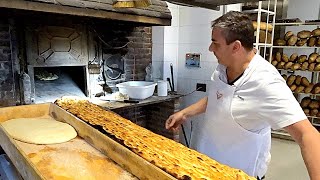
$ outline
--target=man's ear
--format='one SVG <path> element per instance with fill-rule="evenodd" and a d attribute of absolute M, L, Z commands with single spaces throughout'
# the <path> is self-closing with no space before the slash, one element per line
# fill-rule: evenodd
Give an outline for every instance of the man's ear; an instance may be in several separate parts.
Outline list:
<path fill-rule="evenodd" d="M 236 40 L 233 44 L 233 48 L 232 49 L 233 53 L 234 53 L 238 52 L 241 48 L 242 47 L 242 43 L 238 40 Z"/>

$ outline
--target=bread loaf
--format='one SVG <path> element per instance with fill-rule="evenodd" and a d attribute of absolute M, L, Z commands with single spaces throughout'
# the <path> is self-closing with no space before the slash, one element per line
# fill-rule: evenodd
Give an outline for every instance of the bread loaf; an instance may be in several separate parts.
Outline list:
<path fill-rule="evenodd" d="M 316 46 L 315 45 L 317 41 L 317 38 L 315 37 L 310 37 L 308 40 L 307 45 L 310 47 Z"/>
<path fill-rule="evenodd" d="M 307 86 L 304 90 L 305 93 L 311 93 L 313 89 L 314 84 L 313 86 L 313 84 L 309 84 L 309 86 Z"/>
<path fill-rule="evenodd" d="M 287 54 L 282 54 L 282 61 L 287 62 L 289 61 L 289 58 Z"/>
<path fill-rule="evenodd" d="M 275 39 L 274 45 L 279 46 L 285 46 L 286 45 L 286 41 L 282 39 L 277 39 L 276 41 Z M 295 41 L 295 43 L 296 43 L 296 42 Z"/>
<path fill-rule="evenodd" d="M 320 36 L 320 28 L 316 28 L 318 29 L 314 29 L 311 34 L 313 35 L 311 36 Z"/>
<path fill-rule="evenodd" d="M 318 53 L 311 53 L 308 58 L 308 62 L 311 63 L 315 62 L 316 58 L 319 56 Z"/>
<path fill-rule="evenodd" d="M 309 97 L 304 97 L 301 101 L 300 106 L 303 108 L 307 108 L 311 102 L 311 98 Z"/>
<path fill-rule="evenodd" d="M 294 35 L 295 34 L 291 31 L 287 31 L 285 34 L 284 39 L 286 41 L 288 41 L 290 37 Z"/>
<path fill-rule="evenodd" d="M 297 62 L 300 63 L 302 63 L 306 61 L 307 60 L 307 56 L 305 55 L 300 55 L 298 58 Z"/>
<path fill-rule="evenodd" d="M 294 63 L 292 67 L 291 68 L 293 71 L 301 69 L 301 64 L 298 63 Z"/>
<path fill-rule="evenodd" d="M 306 39 L 310 37 L 311 36 L 311 32 L 307 30 L 303 30 L 303 31 L 298 32 L 297 37 L 301 39 Z"/>
<path fill-rule="evenodd" d="M 300 84 L 306 87 L 308 87 L 310 84 L 309 80 L 305 77 L 302 77 L 301 79 L 301 83 Z"/>
<path fill-rule="evenodd" d="M 308 39 L 306 38 L 304 39 L 298 39 L 297 43 L 296 41 L 296 46 L 303 46 L 307 43 Z"/>
<path fill-rule="evenodd" d="M 279 62 L 281 62 L 282 58 L 282 56 L 280 52 L 277 52 L 275 56 L 275 59 Z"/>
<path fill-rule="evenodd" d="M 307 108 L 303 109 L 303 110 L 305 114 L 305 115 L 309 116 L 310 114 L 310 110 Z"/>
<path fill-rule="evenodd" d="M 299 75 L 297 75 L 295 80 L 295 84 L 298 86 L 300 86 L 301 81 L 302 77 Z"/>
<path fill-rule="evenodd" d="M 316 63 L 309 63 L 308 71 L 309 70 L 310 71 L 314 71 L 314 70 Z"/>
<path fill-rule="evenodd" d="M 304 86 L 299 86 L 295 89 L 295 93 L 303 93 L 303 92 L 305 88 Z"/>
<path fill-rule="evenodd" d="M 301 66 L 301 70 L 304 71 L 308 69 L 309 64 L 306 60 L 305 62 L 303 62 Z"/>
<path fill-rule="evenodd" d="M 296 53 L 294 53 L 290 56 L 289 61 L 293 62 L 294 60 L 295 62 L 298 57 L 298 54 Z"/>
<path fill-rule="evenodd" d="M 268 24 L 265 22 L 260 22 L 260 30 L 266 30 L 271 32 L 273 28 L 273 27 L 269 22 Z M 253 21 L 253 24 L 254 30 L 257 30 L 258 24 L 256 21 Z"/>
<path fill-rule="evenodd" d="M 296 77 L 295 75 L 290 75 L 287 80 L 287 84 L 289 87 L 294 84 Z"/>
<path fill-rule="evenodd" d="M 276 67 L 278 63 L 278 61 L 274 60 L 271 62 L 272 65 Z"/>
<path fill-rule="evenodd" d="M 284 66 L 285 71 L 286 70 L 291 69 L 294 63 L 292 62 L 287 62 Z"/>
<path fill-rule="evenodd" d="M 293 46 L 297 43 L 298 39 L 299 38 L 295 35 L 291 36 L 287 42 L 288 47 L 289 46 Z"/>

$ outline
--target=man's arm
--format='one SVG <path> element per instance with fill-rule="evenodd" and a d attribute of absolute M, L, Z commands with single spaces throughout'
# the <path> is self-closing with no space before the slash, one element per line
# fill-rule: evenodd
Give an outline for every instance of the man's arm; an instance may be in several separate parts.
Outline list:
<path fill-rule="evenodd" d="M 166 127 L 166 129 L 170 129 L 177 130 L 178 127 L 188 118 L 205 112 L 206 110 L 207 105 L 208 97 L 204 97 L 206 98 L 203 98 L 197 102 L 180 111 L 175 113 L 168 118 L 165 125 Z"/>
<path fill-rule="evenodd" d="M 316 180 L 320 179 L 320 172 L 319 168 L 320 156 L 320 135 L 318 131 L 312 126 L 310 122 L 306 119 L 307 120 L 300 121 L 284 128 L 293 138 L 299 145 L 301 150 L 302 155 L 308 171 L 311 180 Z"/>

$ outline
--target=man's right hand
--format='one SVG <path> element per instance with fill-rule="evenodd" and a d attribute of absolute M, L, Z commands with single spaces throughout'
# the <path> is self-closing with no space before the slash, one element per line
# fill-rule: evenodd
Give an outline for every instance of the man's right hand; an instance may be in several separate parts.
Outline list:
<path fill-rule="evenodd" d="M 166 128 L 167 129 L 174 130 L 174 131 L 178 130 L 178 129 L 180 126 L 187 118 L 182 111 L 178 111 L 180 112 L 177 112 L 172 115 L 167 119 L 165 124 Z"/>

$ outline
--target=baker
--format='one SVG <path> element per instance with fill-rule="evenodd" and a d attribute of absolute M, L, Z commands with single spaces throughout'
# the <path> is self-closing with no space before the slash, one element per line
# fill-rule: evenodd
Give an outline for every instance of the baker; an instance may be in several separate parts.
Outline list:
<path fill-rule="evenodd" d="M 302 155 L 309 173 L 311 180 L 320 179 L 320 173 L 318 163 L 320 160 L 320 137 L 318 131 L 312 126 L 284 80 L 276 69 L 267 61 L 259 55 L 253 47 L 254 37 L 254 30 L 252 22 L 248 16 L 240 12 L 231 11 L 213 21 L 212 26 L 212 41 L 209 49 L 217 58 L 219 63 L 211 78 L 211 82 L 208 86 L 208 96 L 200 100 L 194 104 L 170 116 L 166 122 L 166 128 L 175 130 L 190 117 L 203 113 L 205 113 L 204 119 L 197 123 L 198 127 L 195 128 L 191 141 L 191 147 L 211 157 L 219 162 L 244 171 L 248 174 L 259 179 L 263 178 L 266 173 L 268 164 L 270 161 L 271 133 L 271 129 L 277 129 L 284 128 L 300 146 Z"/>

